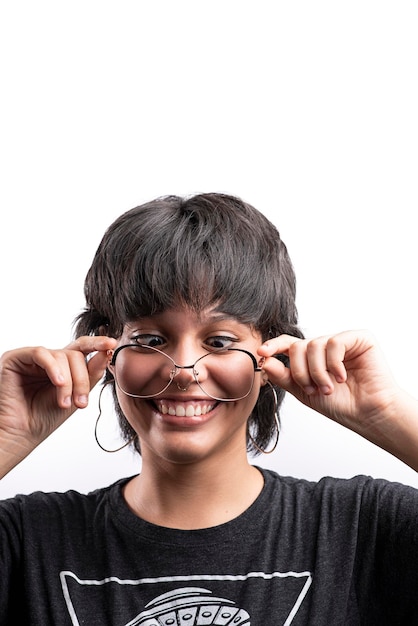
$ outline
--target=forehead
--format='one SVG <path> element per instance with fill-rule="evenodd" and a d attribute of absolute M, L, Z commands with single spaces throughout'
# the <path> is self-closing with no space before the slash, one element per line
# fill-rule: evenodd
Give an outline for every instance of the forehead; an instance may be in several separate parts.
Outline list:
<path fill-rule="evenodd" d="M 209 307 L 197 312 L 185 306 L 178 306 L 153 315 L 141 317 L 137 319 L 129 321 L 125 326 L 126 331 L 132 330 L 139 327 L 160 328 L 167 328 L 181 332 L 192 330 L 196 330 L 205 329 L 211 327 L 236 329 L 254 336 L 258 335 L 252 326 L 240 320 L 236 317 L 218 310 L 214 307 Z"/>

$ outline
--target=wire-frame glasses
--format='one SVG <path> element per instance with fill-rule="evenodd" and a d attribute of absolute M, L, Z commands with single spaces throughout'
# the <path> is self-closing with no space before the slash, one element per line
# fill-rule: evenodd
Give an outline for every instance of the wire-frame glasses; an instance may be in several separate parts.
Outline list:
<path fill-rule="evenodd" d="M 153 346 L 133 344 L 127 344 L 117 348 L 114 353 L 110 365 L 117 387 L 125 394 L 132 397 L 146 399 L 155 397 L 165 392 L 176 376 L 183 370 L 191 370 L 194 380 L 205 394 L 213 399 L 221 401 L 234 401 L 242 399 L 249 395 L 253 387 L 256 372 L 262 371 L 253 354 L 245 350 L 237 348 L 229 348 L 216 350 L 207 353 L 197 359 L 194 364 L 185 366 L 178 365 L 170 356 Z"/>

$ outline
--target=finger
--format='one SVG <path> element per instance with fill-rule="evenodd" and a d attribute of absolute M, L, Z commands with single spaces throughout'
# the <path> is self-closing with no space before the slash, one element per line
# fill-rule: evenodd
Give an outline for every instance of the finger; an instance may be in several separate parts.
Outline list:
<path fill-rule="evenodd" d="M 307 345 L 307 357 L 309 373 L 314 384 L 323 394 L 328 395 L 334 390 L 334 385 L 329 372 L 328 355 L 327 347 L 328 345 L 328 340 L 325 336 L 317 339 L 309 341 Z"/>
<path fill-rule="evenodd" d="M 15 351 L 11 351 L 3 356 L 3 367 L 14 371 L 28 377 L 32 384 L 38 384 L 42 387 L 47 380 L 56 390 L 56 398 L 59 407 L 67 409 L 71 406 L 71 399 L 72 387 L 71 374 L 66 357 L 62 351 L 52 351 L 38 345 L 38 347 L 20 349 Z"/>
<path fill-rule="evenodd" d="M 57 350 L 50 352 L 51 356 L 55 361 L 60 373 L 60 380 L 57 386 L 57 399 L 58 405 L 62 408 L 69 408 L 73 406 L 77 408 L 84 408 L 88 403 L 88 398 L 91 387 L 90 381 L 90 377 L 85 357 L 83 353 L 75 350 Z"/>
<path fill-rule="evenodd" d="M 289 367 L 286 368 L 275 358 L 276 364 L 272 364 L 272 360 L 267 359 L 265 369 L 273 374 L 273 377 L 277 379 L 277 383 L 283 388 L 295 394 L 295 384 L 300 387 L 309 395 L 316 391 L 316 387 L 310 376 L 307 360 L 306 351 L 307 341 L 290 335 L 284 334 L 267 341 L 259 348 L 258 353 L 262 356 L 266 357 L 271 356 L 284 355 L 288 357 Z"/>
<path fill-rule="evenodd" d="M 73 404 L 73 376 L 69 360 L 65 352 L 66 351 L 53 351 L 52 355 L 56 362 L 61 373 L 61 381 L 57 388 L 57 396 L 56 394 L 58 405 L 62 408 L 70 408 Z M 76 402 L 74 402 L 74 406 L 78 406 Z"/>
<path fill-rule="evenodd" d="M 83 336 L 78 338 L 69 344 L 65 349 L 79 351 L 86 356 L 91 353 L 96 352 L 105 352 L 109 350 L 112 350 L 116 347 L 117 343 L 116 339 L 105 336 Z"/>
<path fill-rule="evenodd" d="M 36 366 L 44 373 L 53 385 L 61 387 L 64 383 L 64 374 L 59 363 L 51 351 L 41 346 L 30 348 L 25 348 L 5 353 L 2 358 L 3 367 L 14 369 L 30 374 L 34 373 L 33 367 Z"/>
<path fill-rule="evenodd" d="M 90 388 L 93 388 L 99 381 L 103 377 L 104 373 L 110 362 L 112 357 L 112 350 L 108 350 L 105 352 L 101 352 L 91 353 L 91 358 L 87 358 L 87 365 L 90 382 Z"/>
<path fill-rule="evenodd" d="M 335 380 L 339 383 L 344 383 L 347 379 L 347 373 L 344 362 L 346 351 L 346 347 L 342 340 L 343 334 L 328 338 L 326 353 L 327 370 L 335 377 Z"/>
<path fill-rule="evenodd" d="M 266 341 L 259 347 L 258 352 L 261 356 L 271 356 L 279 354 L 288 354 L 289 349 L 294 343 L 302 341 L 300 338 L 289 335 L 283 334 L 282 335 Z"/>
<path fill-rule="evenodd" d="M 65 355 L 68 361 L 71 379 L 71 393 L 72 403 L 78 408 L 84 408 L 88 403 L 88 399 L 91 387 L 88 367 L 83 353 L 72 350 L 65 351 Z"/>
<path fill-rule="evenodd" d="M 290 370 L 283 362 L 274 357 L 271 358 L 267 357 L 262 367 L 268 376 L 269 381 L 287 391 L 291 391 L 292 389 L 293 381 Z"/>
<path fill-rule="evenodd" d="M 288 351 L 289 359 L 289 367 L 291 372 L 292 378 L 296 384 L 300 387 L 309 395 L 315 392 L 316 388 L 316 382 L 312 379 L 309 368 L 307 352 L 307 341 L 301 340 L 302 341 L 295 342 L 290 346 Z"/>
<path fill-rule="evenodd" d="M 318 389 L 325 394 L 332 393 L 334 386 L 333 375 L 337 382 L 344 382 L 347 376 L 343 362 L 345 351 L 345 345 L 343 341 L 343 333 L 340 340 L 336 337 L 321 337 L 308 341 L 287 335 L 282 335 L 266 342 L 260 347 L 259 352 L 263 357 L 279 352 L 289 355 L 291 362 L 290 366 L 294 380 L 306 393 L 311 394 Z M 306 350 L 306 358 L 302 352 Z"/>
<path fill-rule="evenodd" d="M 103 376 L 106 368 L 109 363 L 110 355 L 111 351 L 116 347 L 117 343 L 115 339 L 104 336 L 84 336 L 79 338 L 67 346 L 66 352 L 71 366 L 72 386 L 72 400 L 76 407 L 81 408 L 87 406 L 89 394 L 91 390 L 99 381 Z"/>
<path fill-rule="evenodd" d="M 91 358 L 86 358 L 83 353 L 75 350 L 67 350 L 65 353 L 68 360 L 71 378 L 72 390 L 72 401 L 77 408 L 84 408 L 88 403 L 89 394 L 94 385 L 102 378 L 111 357 L 111 350 L 89 353 L 88 357 L 92 354 Z"/>

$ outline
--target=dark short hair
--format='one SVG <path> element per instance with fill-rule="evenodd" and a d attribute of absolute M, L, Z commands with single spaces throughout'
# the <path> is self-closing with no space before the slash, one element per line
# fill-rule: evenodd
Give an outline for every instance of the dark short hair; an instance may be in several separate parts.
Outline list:
<path fill-rule="evenodd" d="M 297 311 L 295 301 L 296 282 L 293 267 L 286 248 L 275 226 L 258 210 L 234 196 L 218 193 L 205 193 L 189 197 L 167 196 L 158 198 L 124 213 L 106 230 L 85 280 L 86 309 L 76 318 L 76 335 L 106 334 L 118 338 L 127 322 L 167 310 L 182 303 L 198 313 L 211 306 L 258 330 L 264 340 L 285 333 L 300 337 L 304 336 L 297 325 Z M 258 446 L 264 449 L 272 438 L 275 428 L 273 395 L 266 384 L 262 389 L 248 423 L 253 438 Z M 115 403 L 123 435 L 127 440 L 135 434 L 122 413 L 114 392 Z M 276 388 L 278 399 L 277 416 L 284 396 L 283 390 Z M 248 451 L 258 452 L 248 437 Z M 107 371 L 106 382 L 114 380 Z"/>

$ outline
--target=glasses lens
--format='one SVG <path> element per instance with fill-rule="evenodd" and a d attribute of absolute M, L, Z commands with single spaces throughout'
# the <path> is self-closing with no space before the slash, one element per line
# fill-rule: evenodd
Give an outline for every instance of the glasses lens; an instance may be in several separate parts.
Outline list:
<path fill-rule="evenodd" d="M 246 397 L 251 391 L 253 386 L 255 373 L 253 359 L 247 352 L 237 349 L 231 349 L 222 351 L 210 353 L 197 360 L 194 367 L 195 371 L 195 377 L 201 389 L 209 396 L 215 399 L 222 400 L 237 400 Z"/>
<path fill-rule="evenodd" d="M 120 390 L 129 396 L 143 398 L 151 398 L 159 395 L 168 387 L 177 374 L 183 370 L 190 370 L 191 380 L 196 382 L 205 394 L 217 400 L 236 400 L 246 397 L 250 393 L 253 386 L 255 373 L 253 357 L 248 353 L 239 349 L 231 349 L 206 354 L 198 359 L 193 366 L 176 367 L 175 363 L 169 356 L 157 349 L 150 346 L 127 345 L 119 349 L 115 354 L 113 366 L 113 371 L 116 383 Z"/>
<path fill-rule="evenodd" d="M 114 366 L 114 375 L 116 383 L 120 390 L 130 396 L 148 398 L 156 396 L 166 389 L 176 373 L 176 369 L 174 361 L 164 353 L 150 346 L 127 345 L 120 348 L 115 357 Z"/>

